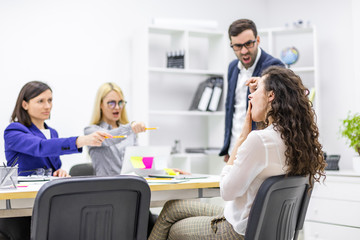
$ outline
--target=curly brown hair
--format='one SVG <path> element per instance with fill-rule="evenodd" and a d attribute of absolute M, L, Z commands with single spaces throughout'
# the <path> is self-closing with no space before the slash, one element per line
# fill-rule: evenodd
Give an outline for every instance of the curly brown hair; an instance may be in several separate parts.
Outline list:
<path fill-rule="evenodd" d="M 316 122 L 316 115 L 311 102 L 308 98 L 309 90 L 303 84 L 300 77 L 293 72 L 292 70 L 280 67 L 273 66 L 266 69 L 262 74 L 266 91 L 273 91 L 275 96 L 271 104 L 271 108 L 267 114 L 265 124 L 269 125 L 269 119 L 271 119 L 275 129 L 280 132 L 287 148 L 285 152 L 286 160 L 286 165 L 288 166 L 287 175 L 298 175 L 309 176 L 309 181 L 312 188 L 313 179 L 319 183 L 321 177 L 325 176 L 324 170 L 326 165 L 323 154 L 322 147 L 318 140 L 319 132 Z"/>

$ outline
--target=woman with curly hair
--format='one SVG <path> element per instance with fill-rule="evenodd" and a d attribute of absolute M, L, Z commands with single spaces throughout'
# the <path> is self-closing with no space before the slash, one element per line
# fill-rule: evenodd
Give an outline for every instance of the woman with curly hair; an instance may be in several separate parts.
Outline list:
<path fill-rule="evenodd" d="M 196 201 L 182 200 L 169 201 L 165 205 L 157 221 L 149 238 L 150 240 L 173 239 L 244 239 L 250 209 L 260 186 L 267 177 L 284 174 L 309 176 L 309 182 L 312 187 L 312 180 L 319 181 L 324 175 L 325 161 L 323 157 L 322 147 L 318 140 L 319 132 L 315 120 L 315 113 L 307 96 L 309 91 L 305 88 L 299 76 L 289 69 L 274 66 L 267 69 L 263 72 L 262 77 L 252 84 L 255 88 L 249 96 L 249 105 L 244 126 L 233 150 L 229 160 L 221 173 L 220 188 L 221 196 L 226 202 L 225 208 Z M 251 131 L 252 120 L 262 124 L 264 129 Z"/>

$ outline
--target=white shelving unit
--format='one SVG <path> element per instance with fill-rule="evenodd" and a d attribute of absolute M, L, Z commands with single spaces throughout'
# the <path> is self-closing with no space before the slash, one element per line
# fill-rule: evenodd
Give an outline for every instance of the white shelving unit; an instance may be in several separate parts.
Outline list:
<path fill-rule="evenodd" d="M 258 31 L 261 41 L 260 46 L 267 52 L 273 56 L 280 59 L 281 51 L 287 47 L 295 47 L 299 52 L 299 60 L 293 65 L 289 67 L 301 77 L 305 86 L 310 90 L 315 89 L 315 97 L 313 102 L 319 123 L 320 118 L 318 109 L 320 109 L 319 99 L 320 93 L 319 79 L 318 75 L 317 38 L 316 30 L 315 26 L 302 26 L 304 27 L 284 28 L 275 28 L 259 29 Z"/>
<path fill-rule="evenodd" d="M 175 167 L 179 167 L 187 171 L 212 173 L 212 167 L 208 166 L 211 158 L 219 158 L 215 155 L 195 154 L 184 154 L 184 148 L 214 147 L 220 148 L 223 144 L 224 126 L 224 98 L 226 94 L 226 82 L 227 66 L 226 49 L 227 45 L 225 33 L 218 31 L 189 29 L 185 28 L 173 28 L 157 26 L 149 26 L 137 30 L 133 43 L 133 71 L 132 94 L 134 101 L 132 105 L 134 119 L 145 121 L 149 127 L 160 127 L 157 131 L 150 131 L 144 134 L 139 134 L 139 145 L 173 145 L 176 140 L 180 140 L 182 153 L 173 156 Z M 220 105 L 220 111 L 214 112 L 188 111 L 199 83 L 213 76 L 224 78 L 224 89 Z M 167 68 L 167 51 L 185 51 L 184 61 L 185 59 L 184 69 L 174 68 Z M 218 159 L 220 163 L 223 161 Z"/>
<path fill-rule="evenodd" d="M 229 44 L 226 33 L 217 31 L 186 29 L 188 28 L 173 28 L 157 26 L 137 27 L 133 43 L 133 60 L 132 93 L 133 101 L 130 106 L 133 111 L 133 119 L 145 121 L 149 127 L 157 127 L 161 129 L 143 134 L 139 134 L 139 145 L 173 145 L 175 140 L 180 140 L 182 149 L 204 147 L 221 147 L 223 143 L 224 129 L 224 102 L 226 91 Z M 299 28 L 277 28 L 259 29 L 258 33 L 261 38 L 260 46 L 271 55 L 280 58 L 281 51 L 287 47 L 296 47 L 300 53 L 298 61 L 291 67 L 303 80 L 305 85 L 310 89 L 315 89 L 314 109 L 319 109 L 319 89 L 317 65 L 316 30 L 313 26 Z M 212 76 L 221 76 L 224 80 L 224 89 L 219 112 L 212 112 L 188 111 L 199 83 Z M 219 173 L 222 165 L 213 166 L 212 159 L 216 162 L 223 163 L 215 154 L 211 156 L 200 154 L 186 154 L 174 155 L 175 162 L 179 163 L 178 167 L 186 167 L 186 170 L 199 172 L 204 169 L 211 173 Z M 185 69 L 166 68 L 166 52 L 180 50 L 185 51 Z M 202 165 L 202 168 L 192 167 L 192 165 Z M 320 117 L 317 110 L 318 120 Z"/>

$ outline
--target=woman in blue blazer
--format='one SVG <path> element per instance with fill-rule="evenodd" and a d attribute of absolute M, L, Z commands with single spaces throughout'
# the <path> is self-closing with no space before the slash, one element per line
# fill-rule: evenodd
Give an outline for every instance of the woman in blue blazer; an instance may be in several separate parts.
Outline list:
<path fill-rule="evenodd" d="M 61 161 L 59 156 L 65 154 L 80 153 L 84 145 L 96 146 L 100 146 L 106 137 L 112 137 L 110 134 L 98 131 L 86 136 L 73 137 L 67 138 L 58 138 L 58 134 L 56 130 L 49 127 L 44 121 L 49 119 L 52 107 L 52 90 L 47 84 L 37 81 L 32 81 L 24 85 L 19 94 L 11 119 L 10 125 L 6 128 L 4 133 L 5 147 L 5 154 L 8 166 L 10 166 L 18 164 L 20 175 L 31 175 L 38 169 L 51 170 L 54 176 L 65 177 L 69 176 L 65 170 L 61 169 Z M 19 240 L 30 239 L 30 231 L 31 217 L 19 217 L 15 218 L 0 218 L 0 239 L 10 239 Z"/>
<path fill-rule="evenodd" d="M 64 138 L 59 138 L 56 130 L 49 127 L 44 121 L 49 119 L 52 107 L 52 89 L 46 84 L 39 81 L 32 81 L 24 85 L 20 92 L 13 112 L 11 118 L 11 123 L 5 130 L 4 134 L 5 146 L 5 154 L 8 166 L 18 164 L 19 170 L 19 175 L 32 175 L 37 169 L 42 168 L 46 170 L 50 170 L 54 176 L 64 177 L 69 176 L 65 170 L 61 169 L 61 164 L 60 155 L 76 153 L 82 152 L 82 147 L 86 145 L 95 146 L 100 146 L 106 137 L 112 137 L 109 133 L 98 131 L 89 135 L 83 136 Z"/>

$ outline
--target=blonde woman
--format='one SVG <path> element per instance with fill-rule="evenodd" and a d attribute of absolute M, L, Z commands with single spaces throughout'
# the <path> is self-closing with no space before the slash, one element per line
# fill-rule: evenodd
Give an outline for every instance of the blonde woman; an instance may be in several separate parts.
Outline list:
<path fill-rule="evenodd" d="M 97 131 L 103 131 L 115 136 L 121 136 L 126 135 L 126 138 L 115 138 L 107 139 L 98 147 L 89 147 L 89 153 L 97 176 L 108 176 L 120 174 L 122 166 L 125 148 L 128 146 L 132 146 L 137 145 L 137 133 L 144 132 L 145 130 L 145 124 L 142 122 L 133 122 L 129 123 L 126 110 L 126 101 L 123 93 L 120 87 L 114 83 L 108 82 L 100 86 L 97 93 L 93 112 L 91 121 L 91 125 L 84 129 L 84 134 L 90 134 Z"/>

